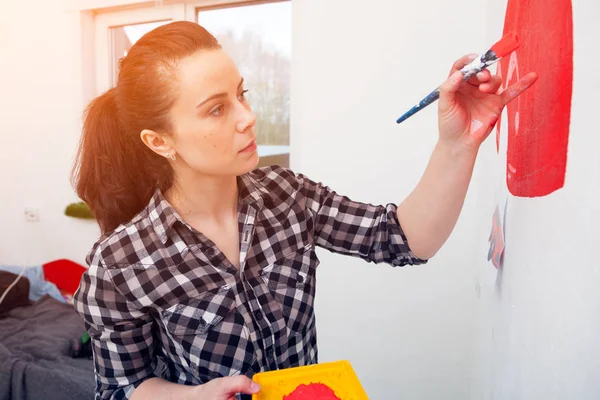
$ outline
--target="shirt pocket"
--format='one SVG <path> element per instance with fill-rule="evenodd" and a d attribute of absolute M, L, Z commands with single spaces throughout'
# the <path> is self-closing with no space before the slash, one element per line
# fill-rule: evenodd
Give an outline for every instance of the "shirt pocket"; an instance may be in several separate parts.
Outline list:
<path fill-rule="evenodd" d="M 207 292 L 195 297 L 190 298 L 182 302 L 174 305 L 164 310 L 162 314 L 165 321 L 167 329 L 174 335 L 188 335 L 205 334 L 218 325 L 232 310 L 235 306 L 235 298 L 229 286 L 224 286 Z"/>
<path fill-rule="evenodd" d="M 227 285 L 185 300 L 166 309 L 162 313 L 162 318 L 169 336 L 173 342 L 169 348 L 176 350 L 176 356 L 183 358 L 193 374 L 203 383 L 218 377 L 237 375 L 249 369 L 254 361 L 254 349 L 249 337 L 249 332 L 242 317 L 236 310 L 236 300 L 232 289 Z"/>
<path fill-rule="evenodd" d="M 309 244 L 284 256 L 261 270 L 261 277 L 281 307 L 288 328 L 295 333 L 303 333 L 313 318 L 314 312 L 315 279 L 316 271 L 319 261 L 314 250 L 314 244 Z"/>

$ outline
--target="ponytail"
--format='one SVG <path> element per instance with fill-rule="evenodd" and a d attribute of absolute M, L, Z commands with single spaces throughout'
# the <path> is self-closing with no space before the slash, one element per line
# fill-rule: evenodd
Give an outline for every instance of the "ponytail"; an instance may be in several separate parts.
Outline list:
<path fill-rule="evenodd" d="M 201 49 L 221 48 L 219 42 L 200 25 L 187 21 L 176 21 L 159 27 L 143 35 L 132 47 L 126 56 L 121 60 L 117 86 L 94 99 L 85 110 L 83 129 L 72 177 L 77 194 L 90 208 L 104 234 L 129 221 L 146 206 L 157 188 L 164 191 L 170 187 L 173 181 L 173 169 L 166 159 L 150 150 L 141 140 L 140 134 L 145 128 L 167 135 L 172 131 L 172 125 L 168 114 L 176 99 L 176 68 L 178 61 Z"/>
<path fill-rule="evenodd" d="M 120 225 L 129 221 L 147 205 L 155 190 L 160 187 L 164 191 L 172 182 L 172 168 L 164 158 L 159 156 L 146 147 L 136 132 L 126 132 L 119 120 L 119 113 L 117 105 L 117 88 L 112 88 L 92 101 L 85 111 L 82 135 L 73 172 L 73 181 L 77 194 L 89 207 L 100 227 L 102 233 L 110 232 Z"/>

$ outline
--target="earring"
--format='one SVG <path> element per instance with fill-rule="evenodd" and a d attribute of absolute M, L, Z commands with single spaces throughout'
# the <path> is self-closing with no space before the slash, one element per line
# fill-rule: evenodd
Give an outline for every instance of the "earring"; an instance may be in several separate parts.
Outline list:
<path fill-rule="evenodd" d="M 176 160 L 176 158 L 174 154 L 170 153 L 166 153 L 165 156 L 166 157 L 174 161 Z"/>

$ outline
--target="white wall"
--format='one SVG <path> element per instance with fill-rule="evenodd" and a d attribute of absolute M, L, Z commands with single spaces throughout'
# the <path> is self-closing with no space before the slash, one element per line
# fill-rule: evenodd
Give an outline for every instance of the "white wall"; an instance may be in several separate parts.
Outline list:
<path fill-rule="evenodd" d="M 507 226 L 507 254 L 501 275 L 486 261 L 489 233 L 498 181 L 494 179 L 498 166 L 492 139 L 483 145 L 463 215 L 447 245 L 428 265 L 395 269 L 321 252 L 317 304 L 321 361 L 350 359 L 372 399 L 541 399 L 596 399 L 600 390 L 600 346 L 594 334 L 600 329 L 599 265 L 596 259 L 600 160 L 595 150 L 600 144 L 594 116 L 600 86 L 595 76 L 599 10 L 596 0 L 575 1 L 575 73 L 567 181 L 563 189 L 542 199 L 510 199 Z M 303 0 L 294 2 L 294 25 L 292 127 L 292 167 L 356 199 L 377 203 L 402 200 L 416 184 L 436 140 L 435 106 L 397 126 L 394 120 L 445 76 L 452 61 L 464 53 L 482 50 L 500 36 L 505 2 L 461 2 L 460 6 L 440 0 L 409 2 L 379 0 L 368 3 L 339 0 Z M 93 223 L 64 217 L 64 207 L 76 198 L 67 180 L 79 134 L 81 110 L 90 92 L 89 48 L 80 33 L 85 21 L 77 12 L 64 12 L 73 2 L 64 3 L 47 1 L 3 2 L 0 14 L 0 76 L 4 77 L 0 105 L 0 136 L 4 145 L 0 162 L 1 201 L 0 264 L 34 264 L 65 257 L 81 262 L 99 232 Z M 24 223 L 23 212 L 25 206 L 40 208 L 40 223 Z"/>
<path fill-rule="evenodd" d="M 597 256 L 600 218 L 598 198 L 600 191 L 600 159 L 596 150 L 600 145 L 596 117 L 599 104 L 597 94 L 600 89 L 597 77 L 600 6 L 596 0 L 574 1 L 574 82 L 566 180 L 564 188 L 544 197 L 534 199 L 509 197 L 506 228 L 506 250 L 504 267 L 499 274 L 486 260 L 488 238 L 496 193 L 503 182 L 491 178 L 500 167 L 493 142 L 488 142 L 481 155 L 480 174 L 475 183 L 479 190 L 481 221 L 478 225 L 480 233 L 476 242 L 478 279 L 481 286 L 481 297 L 478 304 L 478 357 L 474 372 L 473 399 L 600 399 L 600 343 L 597 338 L 600 327 L 600 267 Z M 495 42 L 501 35 L 506 1 L 490 1 L 488 39 Z"/>
<path fill-rule="evenodd" d="M 0 264 L 33 265 L 61 258 L 68 258 L 81 263 L 98 234 L 95 224 L 87 221 L 77 220 L 64 216 L 64 209 L 71 201 L 77 201 L 69 182 L 69 174 L 79 134 L 82 102 L 82 60 L 80 26 L 81 21 L 79 13 L 66 13 L 61 2 L 51 1 L 6 1 L 0 7 L 0 35 L 2 91 L 0 98 L 0 135 L 3 145 L 0 161 L 1 202 L 0 215 Z M 39 208 L 41 219 L 39 223 L 25 222 L 23 209 L 27 206 Z"/>
<path fill-rule="evenodd" d="M 395 124 L 396 117 L 444 79 L 453 61 L 465 53 L 484 50 L 485 3 L 473 0 L 460 5 L 441 0 L 410 2 L 379 0 L 368 3 L 339 0 L 300 0 L 293 4 L 292 167 L 355 199 L 375 203 L 400 202 L 417 183 L 435 143 L 437 133 L 435 105 L 400 125 Z M 373 265 L 321 251 L 317 304 L 321 361 L 350 359 L 372 399 L 466 399 L 470 392 L 475 291 L 472 243 L 475 239 L 476 192 L 471 192 L 458 226 L 446 246 L 428 265 L 401 269 Z M 71 219 L 63 215 L 65 205 L 77 199 L 67 181 L 80 129 L 80 116 L 89 87 L 90 63 L 82 58 L 91 53 L 80 34 L 83 21 L 78 13 L 67 13 L 55 2 L 39 1 L 3 3 L 0 18 L 1 75 L 3 79 L 0 131 L 5 147 L 0 162 L 2 188 L 0 263 L 33 264 L 64 257 L 81 262 L 99 232 L 93 223 Z M 40 207 L 41 223 L 24 223 L 24 206 Z M 65 8 L 73 5 L 65 0 Z"/>
<path fill-rule="evenodd" d="M 400 202 L 412 189 L 422 174 L 437 137 L 436 107 L 432 106 L 400 125 L 394 121 L 423 96 L 444 80 L 454 60 L 465 54 L 484 50 L 485 46 L 485 3 L 476 1 L 456 3 L 439 0 L 408 2 L 385 0 L 366 2 L 303 0 L 294 2 L 293 15 L 292 149 L 291 160 L 293 168 L 323 182 L 354 199 L 373 203 Z M 396 269 L 332 255 L 325 251 L 319 253 L 322 262 L 318 272 L 317 318 L 321 362 L 349 358 L 372 399 L 467 399 L 470 393 L 473 306 L 475 299 L 472 243 L 474 238 L 476 197 L 471 193 L 455 232 L 445 247 L 428 265 Z"/>

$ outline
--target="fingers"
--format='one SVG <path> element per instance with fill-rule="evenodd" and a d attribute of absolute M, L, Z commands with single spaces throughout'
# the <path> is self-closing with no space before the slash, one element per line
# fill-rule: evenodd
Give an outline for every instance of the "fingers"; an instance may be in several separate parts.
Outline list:
<path fill-rule="evenodd" d="M 505 90 L 501 94 L 501 98 L 504 105 L 506 105 L 530 87 L 537 81 L 538 77 L 535 72 L 530 72 L 524 77 L 516 83 L 510 86 Z"/>
<path fill-rule="evenodd" d="M 214 380 L 208 383 L 214 383 L 215 387 L 214 388 L 219 394 L 225 396 L 239 393 L 248 394 L 253 394 L 258 393 L 260 389 L 260 385 L 253 381 L 249 378 L 240 374 L 239 376 L 231 377 L 219 378 Z"/>
<path fill-rule="evenodd" d="M 487 69 L 485 69 L 476 74 L 476 76 L 478 83 L 485 83 L 492 79 L 492 76 L 489 70 Z"/>
<path fill-rule="evenodd" d="M 457 60 L 453 65 L 448 76 L 449 77 L 457 71 L 461 69 L 476 58 L 478 55 L 473 53 L 473 54 L 466 55 Z"/>
<path fill-rule="evenodd" d="M 488 82 L 491 78 L 491 74 L 489 70 L 485 69 L 475 75 L 471 76 L 467 81 L 469 83 L 474 86 L 479 86 L 484 83 Z"/>
<path fill-rule="evenodd" d="M 479 85 L 479 89 L 483 92 L 488 93 L 496 93 L 500 87 L 502 83 L 502 78 L 498 76 L 492 76 L 488 81 Z"/>
<path fill-rule="evenodd" d="M 486 69 L 484 69 L 477 74 L 470 77 L 467 81 L 470 84 L 474 86 L 479 86 L 484 83 L 486 83 L 492 79 L 490 71 Z M 462 57 L 454 63 L 451 69 L 450 76 L 456 71 L 460 70 L 466 65 L 478 57 L 478 55 L 473 53 Z"/>
<path fill-rule="evenodd" d="M 460 71 L 456 71 L 440 86 L 440 90 L 439 103 L 438 108 L 439 112 L 443 114 L 448 113 L 455 107 L 456 103 L 456 93 L 460 87 L 463 80 L 463 76 Z"/>
<path fill-rule="evenodd" d="M 463 81 L 463 76 L 460 70 L 466 65 L 477 58 L 477 54 L 470 54 L 462 57 L 455 62 L 452 67 L 448 78 L 440 87 L 440 95 L 438 108 L 439 112 L 446 113 L 451 111 L 454 107 L 456 103 L 455 100 L 455 94 L 460 87 Z"/>

